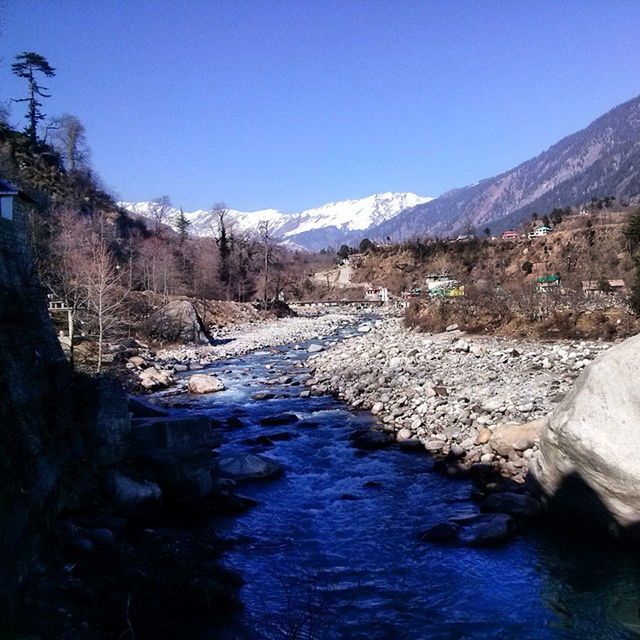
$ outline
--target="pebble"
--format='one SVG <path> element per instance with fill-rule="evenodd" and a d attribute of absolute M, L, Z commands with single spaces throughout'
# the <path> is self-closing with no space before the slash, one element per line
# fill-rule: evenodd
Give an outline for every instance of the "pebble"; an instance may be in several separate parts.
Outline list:
<path fill-rule="evenodd" d="M 521 442 L 507 448 L 490 446 L 493 430 L 505 423 L 523 424 L 547 416 L 569 389 L 584 367 L 608 347 L 608 343 L 587 341 L 552 343 L 468 335 L 451 324 L 444 333 L 428 337 L 405 327 L 400 318 L 386 317 L 370 325 L 367 332 L 336 344 L 308 358 L 307 365 L 312 369 L 312 377 L 304 383 L 312 393 L 331 393 L 354 407 L 368 410 L 376 416 L 385 430 L 393 432 L 397 441 L 419 441 L 426 450 L 437 456 L 451 454 L 468 467 L 477 462 L 494 466 L 503 474 L 521 483 L 538 445 Z"/>

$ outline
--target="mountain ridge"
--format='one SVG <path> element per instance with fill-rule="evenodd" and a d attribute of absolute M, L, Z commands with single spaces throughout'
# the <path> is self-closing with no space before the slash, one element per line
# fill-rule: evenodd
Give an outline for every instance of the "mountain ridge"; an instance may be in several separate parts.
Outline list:
<path fill-rule="evenodd" d="M 369 228 L 391 219 L 406 209 L 429 201 L 430 198 L 406 192 L 383 192 L 357 199 L 350 199 L 330 202 L 320 206 L 293 213 L 284 213 L 274 209 L 266 209 L 250 212 L 245 212 L 232 209 L 228 210 L 230 218 L 241 232 L 257 232 L 259 223 L 266 221 L 270 222 L 272 235 L 286 243 L 312 250 L 316 250 L 360 240 Z M 201 209 L 185 213 L 194 234 L 200 236 L 208 236 L 214 233 L 216 218 L 215 212 Z M 149 218 L 153 202 L 119 202 L 120 206 L 136 214 Z M 167 214 L 168 219 L 180 212 L 178 208 L 171 207 Z"/>
<path fill-rule="evenodd" d="M 371 235 L 399 239 L 422 234 L 445 235 L 460 232 L 467 226 L 487 226 L 497 231 L 519 223 L 534 213 L 545 214 L 555 207 L 578 206 L 587 202 L 593 197 L 600 198 L 614 195 L 618 200 L 631 204 L 640 203 L 640 95 L 615 107 L 580 130 L 563 138 L 532 158 L 521 163 L 512 169 L 469 185 L 448 191 L 430 202 L 418 205 L 403 212 L 392 221 L 386 221 L 370 231 Z"/>

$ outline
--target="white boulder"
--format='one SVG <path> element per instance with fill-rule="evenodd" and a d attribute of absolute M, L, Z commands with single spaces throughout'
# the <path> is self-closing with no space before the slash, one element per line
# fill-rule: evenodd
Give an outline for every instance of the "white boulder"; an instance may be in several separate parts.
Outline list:
<path fill-rule="evenodd" d="M 635 336 L 603 353 L 585 369 L 573 388 L 551 415 L 540 439 L 540 452 L 533 459 L 530 467 L 532 478 L 541 490 L 550 509 L 584 520 L 616 534 L 640 522 L 640 336 Z"/>

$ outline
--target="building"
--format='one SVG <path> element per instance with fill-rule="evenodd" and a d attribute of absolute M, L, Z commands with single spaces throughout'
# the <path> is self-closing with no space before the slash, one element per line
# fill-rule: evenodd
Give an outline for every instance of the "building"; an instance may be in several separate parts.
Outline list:
<path fill-rule="evenodd" d="M 546 292 L 554 289 L 559 287 L 561 283 L 561 278 L 559 274 L 555 274 L 551 275 L 547 275 L 541 276 L 537 278 L 537 290 L 540 292 Z"/>
<path fill-rule="evenodd" d="M 422 296 L 422 289 L 420 288 L 413 288 L 409 291 L 404 291 L 402 294 L 402 298 L 406 300 L 409 299 L 414 298 L 418 298 Z"/>
<path fill-rule="evenodd" d="M 374 286 L 366 289 L 365 292 L 365 300 L 371 302 L 378 302 L 387 303 L 389 300 L 389 292 L 387 288 Z"/>
<path fill-rule="evenodd" d="M 455 297 L 460 297 L 464 295 L 464 286 L 461 285 L 459 281 L 453 278 L 451 274 L 431 274 L 426 277 L 425 282 L 430 298 Z"/>
<path fill-rule="evenodd" d="M 625 294 L 627 289 L 625 281 L 622 279 L 604 279 L 600 280 L 596 280 L 582 281 L 582 290 L 585 295 L 604 294 Z"/>
<path fill-rule="evenodd" d="M 501 239 L 508 240 L 517 239 L 521 236 L 520 235 L 516 230 L 511 229 L 504 231 L 501 235 Z"/>
<path fill-rule="evenodd" d="M 551 228 L 543 225 L 528 233 L 528 238 L 532 239 L 539 237 L 543 237 L 549 234 L 552 230 Z"/>
<path fill-rule="evenodd" d="M 19 190 L 8 182 L 0 179 L 0 219 L 13 220 L 14 208 L 16 198 L 19 194 Z"/>

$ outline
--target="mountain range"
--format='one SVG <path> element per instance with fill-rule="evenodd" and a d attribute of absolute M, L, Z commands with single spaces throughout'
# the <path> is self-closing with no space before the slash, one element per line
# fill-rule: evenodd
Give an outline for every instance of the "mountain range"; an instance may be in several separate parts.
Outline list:
<path fill-rule="evenodd" d="M 640 96 L 616 107 L 580 131 L 564 138 L 537 156 L 504 173 L 443 194 L 436 198 L 423 197 L 410 193 L 382 193 L 358 200 L 344 200 L 297 213 L 287 214 L 270 209 L 249 213 L 231 211 L 239 227 L 246 230 L 256 229 L 261 220 L 270 220 L 275 234 L 287 243 L 313 250 L 344 244 L 355 245 L 364 237 L 379 241 L 390 237 L 395 240 L 427 235 L 445 236 L 460 233 L 470 227 L 482 229 L 488 227 L 495 232 L 518 224 L 535 212 L 542 215 L 556 207 L 579 206 L 595 198 L 614 196 L 620 204 L 636 204 L 640 202 Z M 211 214 L 206 211 L 195 211 L 188 214 L 194 233 L 206 235 L 211 229 Z M 143 215 L 148 211 L 149 203 L 121 203 L 124 207 Z"/>
<path fill-rule="evenodd" d="M 274 209 L 245 212 L 229 209 L 228 217 L 241 232 L 257 232 L 261 222 L 268 221 L 272 235 L 278 238 L 285 244 L 310 250 L 320 250 L 329 246 L 337 248 L 342 244 L 357 244 L 366 234 L 369 229 L 375 228 L 396 217 L 403 211 L 428 202 L 432 199 L 411 193 L 394 193 L 386 192 L 358 199 L 333 202 L 314 208 L 295 213 L 284 213 Z M 209 210 L 197 210 L 184 213 L 191 224 L 190 230 L 195 236 L 210 236 L 216 229 L 217 214 Z M 132 203 L 120 202 L 120 206 L 134 213 L 147 217 L 151 215 L 153 202 Z M 172 207 L 167 213 L 167 219 L 174 217 L 179 211 Z"/>

